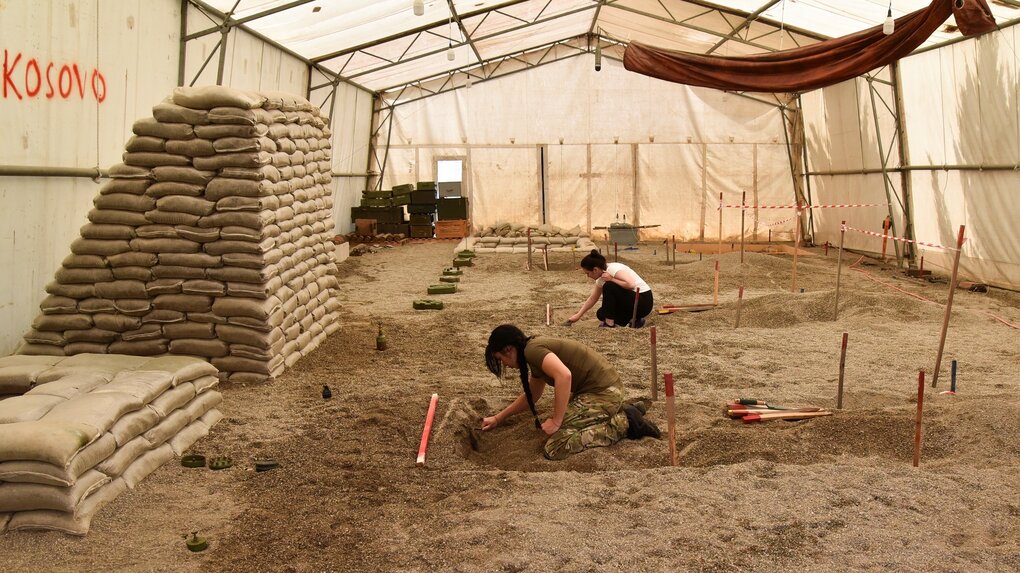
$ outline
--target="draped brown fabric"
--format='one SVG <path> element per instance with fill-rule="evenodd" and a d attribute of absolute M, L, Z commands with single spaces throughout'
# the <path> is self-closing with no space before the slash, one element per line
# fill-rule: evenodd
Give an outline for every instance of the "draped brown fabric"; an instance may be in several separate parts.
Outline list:
<path fill-rule="evenodd" d="M 765 92 L 801 92 L 835 84 L 888 64 L 907 55 L 920 45 L 952 14 L 963 35 L 970 36 L 993 30 L 997 27 L 985 0 L 933 0 L 928 7 L 896 19 L 894 33 L 888 36 L 883 34 L 881 25 L 850 35 L 799 48 L 744 57 L 710 56 L 657 48 L 633 42 L 625 49 L 624 66 L 628 70 L 676 83 L 720 89 Z"/>

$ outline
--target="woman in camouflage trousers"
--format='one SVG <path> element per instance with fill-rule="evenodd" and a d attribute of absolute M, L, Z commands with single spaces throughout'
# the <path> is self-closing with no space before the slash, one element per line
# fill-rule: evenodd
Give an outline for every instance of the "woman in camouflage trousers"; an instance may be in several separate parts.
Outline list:
<path fill-rule="evenodd" d="M 523 393 L 500 412 L 483 419 L 481 429 L 486 431 L 496 427 L 508 418 L 529 408 L 535 419 L 535 426 L 549 436 L 544 446 L 544 454 L 548 459 L 559 460 L 588 448 L 611 445 L 624 438 L 637 439 L 647 436 L 660 437 L 659 429 L 644 418 L 642 406 L 624 402 L 623 384 L 615 368 L 601 355 L 584 345 L 572 340 L 552 337 L 528 337 L 515 325 L 505 324 L 495 328 L 490 335 L 485 352 L 487 368 L 500 377 L 504 367 L 519 369 Z M 546 386 L 553 386 L 553 413 L 544 423 L 539 420 L 535 403 L 541 397 Z"/>

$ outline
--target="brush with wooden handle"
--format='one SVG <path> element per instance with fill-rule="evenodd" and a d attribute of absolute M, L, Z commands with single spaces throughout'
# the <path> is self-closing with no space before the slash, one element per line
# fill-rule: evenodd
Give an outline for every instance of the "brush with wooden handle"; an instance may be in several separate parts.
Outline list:
<path fill-rule="evenodd" d="M 797 420 L 807 418 L 832 415 L 832 411 L 822 410 L 824 411 L 807 412 L 793 411 L 779 411 L 772 413 L 768 413 L 760 414 L 756 413 L 745 415 L 740 419 L 746 424 L 771 420 Z"/>

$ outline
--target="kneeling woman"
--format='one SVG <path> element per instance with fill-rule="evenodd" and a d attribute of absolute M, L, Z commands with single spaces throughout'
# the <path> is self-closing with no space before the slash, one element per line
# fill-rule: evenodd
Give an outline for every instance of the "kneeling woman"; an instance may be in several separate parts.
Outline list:
<path fill-rule="evenodd" d="M 535 419 L 535 425 L 549 436 L 544 446 L 545 457 L 558 461 L 590 447 L 609 446 L 625 437 L 635 439 L 647 436 L 660 437 L 659 429 L 644 418 L 642 409 L 632 404 L 625 404 L 623 384 L 615 368 L 601 355 L 573 340 L 550 337 L 527 337 L 515 325 L 505 324 L 495 328 L 490 335 L 485 352 L 487 368 L 500 377 L 504 367 L 519 369 L 523 393 L 501 411 L 482 420 L 482 430 L 490 430 L 508 418 L 529 408 Z M 553 414 L 541 423 L 535 405 L 547 385 L 553 387 Z"/>
<path fill-rule="evenodd" d="M 591 294 L 578 311 L 567 320 L 571 323 L 576 322 L 602 298 L 602 305 L 597 312 L 601 327 L 625 326 L 636 318 L 635 329 L 644 325 L 646 316 L 650 313 L 653 307 L 653 296 L 650 288 L 633 269 L 621 263 L 607 263 L 606 258 L 594 249 L 580 261 L 581 268 L 588 277 L 596 281 Z M 636 315 L 634 317 L 635 288 L 639 288 Z"/>

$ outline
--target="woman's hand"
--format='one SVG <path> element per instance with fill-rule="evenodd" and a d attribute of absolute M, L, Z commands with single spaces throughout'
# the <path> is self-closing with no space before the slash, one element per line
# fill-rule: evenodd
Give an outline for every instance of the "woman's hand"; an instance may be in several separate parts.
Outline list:
<path fill-rule="evenodd" d="M 557 432 L 561 426 L 561 423 L 556 423 L 552 418 L 548 418 L 542 425 L 542 429 L 546 434 L 551 436 Z"/>
<path fill-rule="evenodd" d="M 496 427 L 500 423 L 499 419 L 495 416 L 491 416 L 483 418 L 481 428 L 482 431 L 486 431 Z"/>

